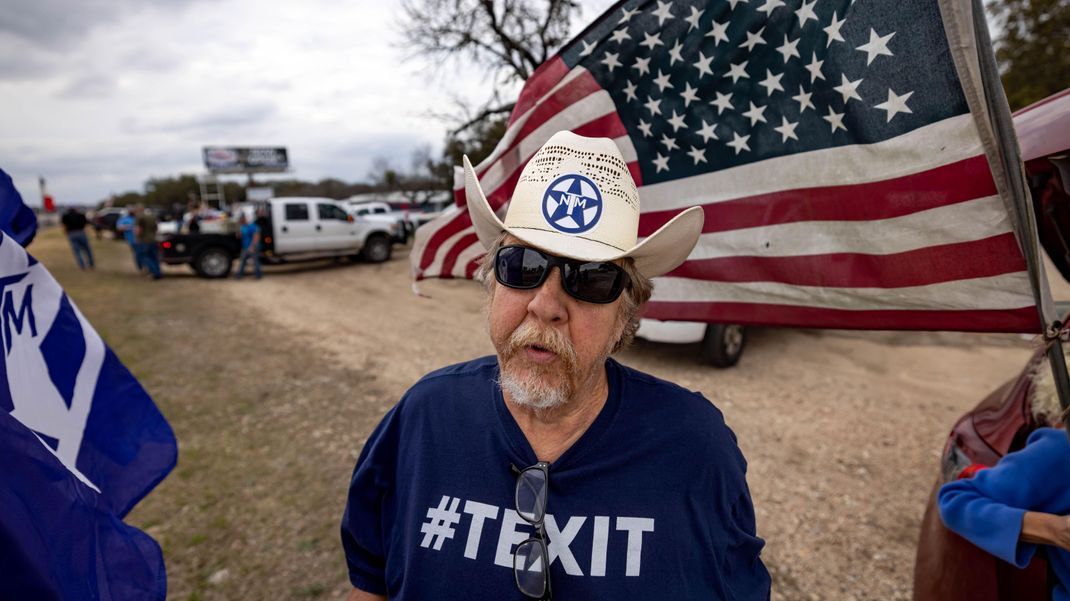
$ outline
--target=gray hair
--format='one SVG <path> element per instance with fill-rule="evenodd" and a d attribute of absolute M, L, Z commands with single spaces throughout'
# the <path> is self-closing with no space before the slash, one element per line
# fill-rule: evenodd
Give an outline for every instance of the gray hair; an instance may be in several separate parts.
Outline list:
<path fill-rule="evenodd" d="M 1034 418 L 1040 425 L 1053 425 L 1057 423 L 1065 423 L 1070 413 L 1062 408 L 1057 393 L 1049 361 L 1045 356 L 1039 360 L 1031 375 L 1032 385 L 1031 411 Z M 1064 352 L 1064 356 L 1070 349 L 1068 348 Z"/>
<path fill-rule="evenodd" d="M 621 265 L 630 280 L 622 295 L 622 301 L 619 306 L 618 320 L 621 330 L 619 337 L 609 353 L 616 353 L 631 344 L 639 327 L 641 309 L 651 296 L 654 284 L 636 268 L 634 260 L 629 257 L 623 259 Z M 481 281 L 489 299 L 493 294 L 496 281 L 494 275 L 494 258 L 509 234 L 503 231 L 492 243 L 481 261 L 475 277 Z"/>

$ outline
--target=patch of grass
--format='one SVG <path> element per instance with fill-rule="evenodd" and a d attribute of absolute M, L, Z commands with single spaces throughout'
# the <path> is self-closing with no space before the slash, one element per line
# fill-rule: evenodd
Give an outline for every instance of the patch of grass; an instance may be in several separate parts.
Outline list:
<path fill-rule="evenodd" d="M 42 229 L 29 251 L 47 267 L 112 349 L 153 398 L 170 423 L 179 442 L 179 467 L 132 511 L 126 522 L 158 532 L 167 567 L 169 599 L 196 601 L 279 598 L 279 591 L 290 591 L 295 598 L 318 598 L 345 581 L 344 560 L 337 531 L 356 450 L 383 414 L 381 408 L 352 395 L 354 387 L 370 398 L 384 397 L 372 374 L 343 368 L 319 351 L 311 351 L 299 337 L 265 321 L 246 307 L 236 305 L 221 287 L 243 284 L 197 279 L 183 269 L 167 269 L 165 278 L 154 282 L 135 274 L 126 245 L 109 240 L 91 241 L 98 266 L 94 272 L 78 271 L 60 231 Z M 225 565 L 231 575 L 220 583 L 208 584 L 206 578 Z M 328 428 L 330 435 L 311 435 Z"/>
<path fill-rule="evenodd" d="M 302 552 L 307 552 L 315 550 L 319 544 L 319 540 L 314 538 L 310 538 L 298 541 L 297 549 Z"/>
<path fill-rule="evenodd" d="M 327 588 L 320 584 L 313 584 L 295 589 L 293 592 L 298 598 L 317 598 L 321 596 L 326 592 Z"/>

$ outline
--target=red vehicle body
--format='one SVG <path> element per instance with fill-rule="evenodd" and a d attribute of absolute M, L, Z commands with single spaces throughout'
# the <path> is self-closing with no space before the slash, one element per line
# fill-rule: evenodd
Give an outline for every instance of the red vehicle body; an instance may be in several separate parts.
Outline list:
<path fill-rule="evenodd" d="M 1030 433 L 1038 427 L 1031 415 L 1032 372 L 1045 358 L 1038 352 L 1017 377 L 992 393 L 955 424 L 944 447 L 940 475 L 932 490 L 922 524 L 915 566 L 914 601 L 1045 601 L 1050 599 L 1049 572 L 1042 554 L 1038 554 L 1026 569 L 1020 570 L 996 558 L 944 527 L 936 505 L 936 494 L 942 483 L 961 477 L 970 477 L 976 469 L 994 465 L 1005 454 L 1022 448 Z M 1014 121 L 1032 195 L 1041 243 L 1063 276 L 1070 281 L 1070 196 L 1067 191 L 1070 180 L 1070 88 L 1014 113 Z"/>
<path fill-rule="evenodd" d="M 1046 561 L 1039 553 L 1025 570 L 1021 570 L 989 554 L 946 528 L 940 518 L 935 498 L 942 483 L 966 476 L 979 466 L 992 467 L 1005 454 L 1022 448 L 1031 432 L 1039 426 L 1032 418 L 1030 402 L 1032 385 L 1031 374 L 1039 363 L 1045 361 L 1044 356 L 1038 352 L 1018 376 L 994 391 L 972 411 L 958 420 L 950 434 L 942 456 L 940 476 L 932 489 L 922 524 L 915 566 L 914 596 L 916 601 L 1042 601 L 1050 599 Z"/>

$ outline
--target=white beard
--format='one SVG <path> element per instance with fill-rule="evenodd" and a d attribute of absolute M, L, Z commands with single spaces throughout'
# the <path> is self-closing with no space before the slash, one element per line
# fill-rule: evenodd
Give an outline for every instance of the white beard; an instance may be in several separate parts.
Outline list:
<path fill-rule="evenodd" d="M 551 410 L 564 405 L 569 399 L 569 385 L 563 382 L 557 386 L 547 385 L 534 378 L 524 378 L 516 376 L 508 370 L 502 370 L 499 383 L 508 400 L 521 407 L 541 411 Z"/>

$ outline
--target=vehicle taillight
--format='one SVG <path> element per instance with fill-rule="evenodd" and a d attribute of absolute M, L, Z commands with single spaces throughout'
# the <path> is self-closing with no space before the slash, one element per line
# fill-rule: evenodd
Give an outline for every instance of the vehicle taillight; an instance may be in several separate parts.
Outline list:
<path fill-rule="evenodd" d="M 169 241 L 165 241 L 161 243 L 161 246 L 166 249 L 170 249 L 172 247 L 172 243 Z"/>

